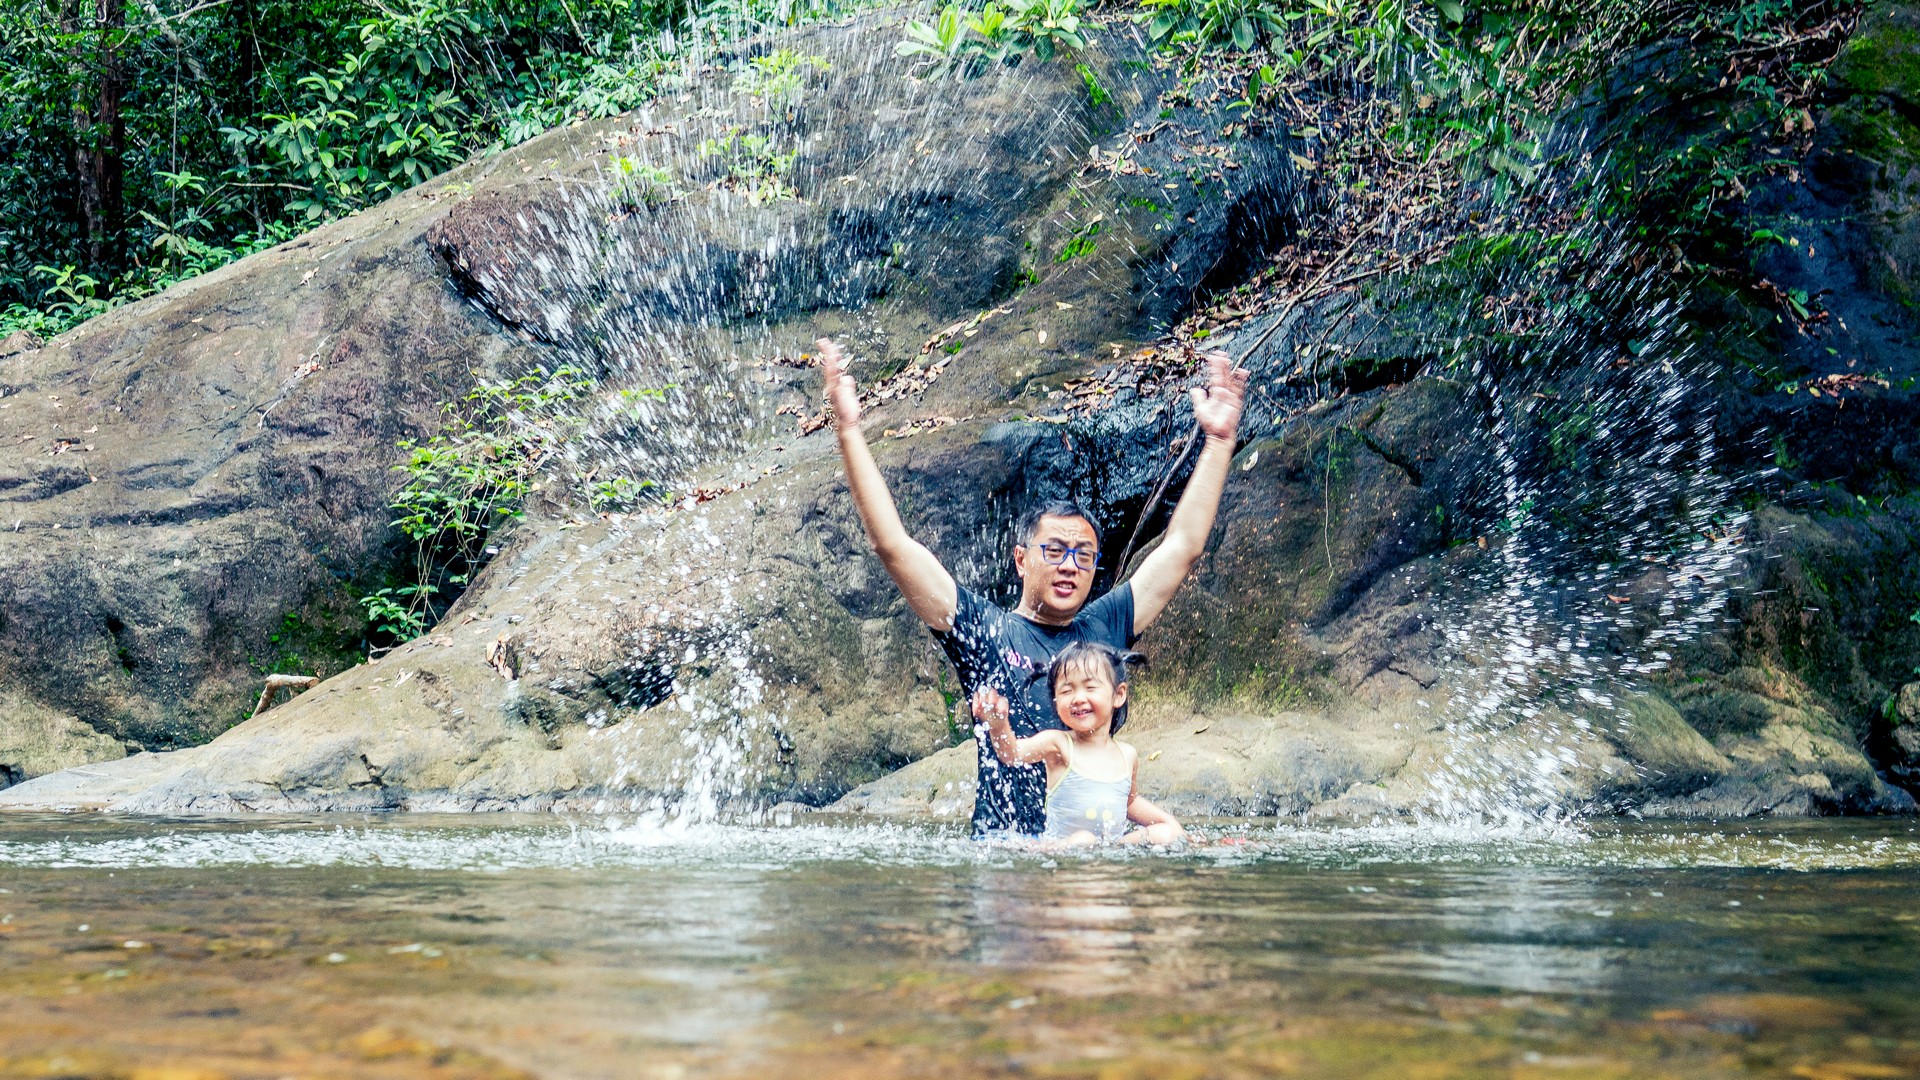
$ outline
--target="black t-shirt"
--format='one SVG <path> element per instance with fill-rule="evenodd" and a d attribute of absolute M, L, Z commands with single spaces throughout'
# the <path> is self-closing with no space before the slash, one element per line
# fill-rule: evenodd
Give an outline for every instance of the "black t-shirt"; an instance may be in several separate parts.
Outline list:
<path fill-rule="evenodd" d="M 968 717 L 973 693 L 989 685 L 1009 698 L 1010 726 L 1017 737 L 1028 737 L 1042 730 L 1061 728 L 1044 675 L 1059 651 L 1074 641 L 1091 641 L 1127 649 L 1137 637 L 1132 631 L 1134 607 L 1130 584 L 1124 584 L 1086 605 L 1068 626 L 1048 627 L 999 608 L 964 587 L 958 587 L 957 607 L 951 630 L 933 634 L 957 671 Z M 979 776 L 973 819 L 974 834 L 1011 831 L 1035 836 L 1045 830 L 1046 770 L 1044 764 L 1006 765 L 999 761 L 983 731 L 976 728 Z"/>

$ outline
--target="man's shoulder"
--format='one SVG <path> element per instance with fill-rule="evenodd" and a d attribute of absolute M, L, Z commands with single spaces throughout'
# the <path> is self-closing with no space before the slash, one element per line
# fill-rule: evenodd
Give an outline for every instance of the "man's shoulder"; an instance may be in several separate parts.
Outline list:
<path fill-rule="evenodd" d="M 1076 619 L 1082 623 L 1084 631 L 1090 633 L 1117 631 L 1123 646 L 1130 627 L 1133 608 L 1133 601 L 1130 582 L 1123 582 L 1084 606 Z M 1115 636 L 1110 632 L 1105 636 Z"/>
<path fill-rule="evenodd" d="M 956 582 L 956 605 L 952 629 L 944 633 L 935 630 L 936 635 L 945 636 L 958 632 L 964 627 L 977 630 L 981 626 L 997 624 L 1009 617 L 1008 613 L 981 595 Z"/>

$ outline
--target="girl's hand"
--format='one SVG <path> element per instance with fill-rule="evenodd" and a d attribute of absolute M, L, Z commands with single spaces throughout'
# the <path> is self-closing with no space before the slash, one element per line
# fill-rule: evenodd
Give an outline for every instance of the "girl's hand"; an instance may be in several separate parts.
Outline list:
<path fill-rule="evenodd" d="M 837 430 L 846 430 L 857 426 L 861 416 L 857 388 L 851 375 L 845 373 L 846 359 L 841 347 L 829 338 L 823 337 L 816 340 L 823 371 L 825 398 L 833 410 Z"/>
<path fill-rule="evenodd" d="M 971 706 L 976 723 L 976 737 L 983 738 L 1001 762 L 1011 765 L 1047 760 L 1047 733 L 1028 739 L 1018 739 L 1010 725 L 1010 704 L 1005 695 L 990 687 L 982 687 L 972 695 Z"/>
<path fill-rule="evenodd" d="M 1004 695 L 991 687 L 981 687 L 973 696 L 971 703 L 972 713 L 977 722 L 992 725 L 996 720 L 1004 724 L 1010 719 L 1010 703 Z"/>
<path fill-rule="evenodd" d="M 1177 822 L 1168 821 L 1147 826 L 1145 830 L 1147 843 L 1157 846 L 1171 846 L 1188 843 L 1189 839 L 1188 834 Z"/>

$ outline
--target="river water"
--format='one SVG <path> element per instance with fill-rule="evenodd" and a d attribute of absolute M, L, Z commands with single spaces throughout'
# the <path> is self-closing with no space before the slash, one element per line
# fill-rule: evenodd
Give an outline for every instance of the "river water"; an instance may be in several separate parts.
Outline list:
<path fill-rule="evenodd" d="M 1920 1075 L 1920 825 L 1905 819 L 1699 825 L 1611 823 L 1536 831 L 1305 828 L 1266 821 L 1202 823 L 1203 844 L 1183 853 L 1054 855 L 975 844 L 947 826 L 880 826 L 813 816 L 787 826 L 660 828 L 546 818 L 336 817 L 174 820 L 9 815 L 0 824 L 0 1076 L 198 1080 L 251 1077 L 1138 1077 L 1791 1077 L 1826 1080 Z"/>

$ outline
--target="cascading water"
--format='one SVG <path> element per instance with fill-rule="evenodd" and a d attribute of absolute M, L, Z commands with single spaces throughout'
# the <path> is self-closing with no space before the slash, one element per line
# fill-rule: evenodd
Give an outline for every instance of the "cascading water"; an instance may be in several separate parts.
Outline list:
<path fill-rule="evenodd" d="M 824 311 L 845 311 L 842 336 L 859 360 L 916 354 L 921 341 L 888 341 L 879 318 L 904 261 L 920 279 L 978 279 L 983 297 L 999 288 L 967 228 L 966 206 L 1021 205 L 1034 185 L 1074 167 L 1087 135 L 1074 111 L 1036 105 L 1039 68 L 993 66 L 972 79 L 909 79 L 910 66 L 863 37 L 801 33 L 773 53 L 687 46 L 685 84 L 584 150 L 598 156 L 599 183 L 562 182 L 483 245 L 447 241 L 449 266 L 476 303 L 551 355 L 547 368 L 580 371 L 593 387 L 593 398 L 527 406 L 520 422 L 568 432 L 545 467 L 558 504 L 595 500 L 611 521 L 621 558 L 645 563 L 675 588 L 701 588 L 701 600 L 672 611 L 661 605 L 623 647 L 641 676 L 612 695 L 626 707 L 587 718 L 614 765 L 603 812 L 638 813 L 647 825 L 678 827 L 740 813 L 769 746 L 780 750 L 784 721 L 770 713 L 753 634 L 734 592 L 749 585 L 712 576 L 733 536 L 710 526 L 704 501 L 778 473 L 766 446 L 792 434 L 793 378 L 811 411 L 818 388 L 788 368 L 805 367 L 811 327 L 786 325 Z M 591 561 L 557 543 L 528 555 L 550 573 L 593 573 Z M 866 138 L 845 145 L 825 137 L 824 114 L 874 117 Z M 670 517 L 694 519 L 692 550 L 674 548 L 662 532 Z M 972 139 L 961 155 L 927 150 L 959 129 Z M 678 747 L 670 776 L 650 775 L 663 743 Z M 734 461 L 733 471 L 715 476 L 715 461 Z M 521 674 L 522 679 L 552 680 L 552 671 Z"/>
<path fill-rule="evenodd" d="M 1629 768 L 1606 740 L 1632 720 L 1624 701 L 1640 679 L 1669 667 L 1674 650 L 1720 622 L 1743 564 L 1746 514 L 1730 481 L 1717 472 L 1715 419 L 1694 345 L 1686 337 L 1681 303 L 1643 251 L 1612 228 L 1587 220 L 1556 244 L 1570 256 L 1566 266 L 1513 262 L 1460 314 L 1482 344 L 1463 349 L 1468 398 L 1490 469 L 1480 493 L 1477 543 L 1487 554 L 1458 568 L 1451 595 L 1437 604 L 1448 692 L 1432 709 L 1445 731 L 1445 753 L 1429 775 L 1424 813 L 1441 820 L 1509 824 L 1559 820 L 1607 803 L 1607 789 L 1584 789 L 1569 776 L 1575 766 L 1589 765 L 1608 775 Z M 1574 292 L 1606 290 L 1585 312 L 1568 307 L 1568 284 Z"/>
<path fill-rule="evenodd" d="M 789 428 L 778 368 L 800 365 L 806 342 L 785 321 L 840 308 L 857 356 L 911 354 L 916 343 L 889 342 L 873 314 L 890 303 L 889 269 L 910 260 L 921 277 L 978 274 L 978 254 L 953 203 L 1019 200 L 1033 175 L 958 172 L 951 154 L 931 168 L 921 150 L 987 101 L 999 108 L 976 159 L 1030 157 L 1057 172 L 1089 138 L 1080 120 L 1061 110 L 1031 110 L 1033 68 L 992 68 L 979 79 L 907 82 L 903 65 L 876 49 L 841 46 L 810 55 L 799 39 L 798 94 L 822 96 L 833 110 L 876 116 L 866 143 L 825 145 L 804 101 L 743 86 L 744 50 L 727 73 L 696 79 L 607 138 L 600 185 L 560 184 L 545 212 L 519 216 L 519 230 L 484 265 L 460 269 L 480 303 L 594 378 L 599 396 L 584 415 L 531 415 L 528 422 L 573 425 L 553 471 L 592 484 L 639 477 L 663 490 L 732 489 L 779 469 L 753 454 Z M 1550 259 L 1498 261 L 1492 279 L 1457 284 L 1448 303 L 1422 302 L 1428 338 L 1455 337 L 1442 372 L 1468 384 L 1468 407 L 1489 471 L 1471 511 L 1487 550 L 1435 607 L 1448 676 L 1435 711 L 1449 748 L 1432 770 L 1426 811 L 1441 818 L 1555 818 L 1605 795 L 1568 787 L 1568 766 L 1606 752 L 1600 735 L 1620 713 L 1620 693 L 1720 615 L 1739 559 L 1742 516 L 1714 466 L 1713 415 L 1694 404 L 1694 359 L 1679 330 L 1679 308 L 1639 249 L 1589 219 L 1559 233 Z M 654 673 L 640 713 L 606 730 L 616 778 L 643 794 L 609 797 L 603 808 L 676 823 L 712 820 L 752 788 L 756 745 L 779 737 L 754 660 L 755 641 L 721 583 L 722 603 L 656 620 L 629 646 L 633 660 Z M 696 573 L 684 554 L 644 540 L 670 514 L 704 514 L 699 490 L 613 516 L 631 558 L 653 560 L 678 580 Z M 708 147 L 792 147 L 786 166 L 742 174 Z M 1546 291 L 1575 287 L 1611 294 L 1584 317 L 1557 321 Z M 640 781 L 638 762 L 663 739 L 683 750 L 665 786 Z M 708 191 L 635 195 L 635 175 L 659 186 L 705 176 Z M 720 479 L 703 468 L 722 456 L 738 464 Z M 792 184 L 797 200 L 769 195 L 764 185 Z M 701 522 L 702 543 L 728 542 Z M 713 73 L 721 57 L 688 60 Z"/>

